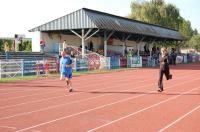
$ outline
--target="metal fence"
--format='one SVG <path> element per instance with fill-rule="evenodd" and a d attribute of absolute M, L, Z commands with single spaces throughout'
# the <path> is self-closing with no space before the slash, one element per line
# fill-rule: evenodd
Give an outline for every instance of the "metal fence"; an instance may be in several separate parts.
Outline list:
<path fill-rule="evenodd" d="M 145 67 L 143 66 L 151 67 L 158 66 L 158 60 L 152 59 L 151 57 L 145 58 L 144 58 L 140 56 L 136 56 L 128 58 L 116 57 L 107 57 L 95 55 L 91 55 L 84 58 L 74 58 L 73 61 L 74 67 L 73 65 L 73 70 L 76 71 L 85 71 L 94 70 L 111 69 L 129 67 Z M 45 72 L 48 68 L 48 72 L 59 72 L 60 67 L 59 62 L 59 60 L 52 59 L 38 60 L 40 61 L 32 60 L 26 60 L 19 59 L 15 60 L 0 60 L 0 78 L 14 77 L 18 76 L 37 75 L 39 71 L 39 74 L 45 74 Z M 181 56 L 177 56 L 176 61 L 178 63 L 187 63 L 196 62 L 200 61 L 200 59 L 199 55 L 191 55 L 185 56 L 187 55 L 183 55 Z"/>
<path fill-rule="evenodd" d="M 14 60 L 9 59 L 7 60 L 0 60 L 0 78 L 10 78 L 18 76 L 35 75 L 37 74 L 37 72 L 38 69 L 40 73 L 40 74 L 44 74 L 45 72 L 45 64 L 48 64 L 48 71 L 51 72 L 58 72 L 57 60 L 42 60 L 38 61 L 34 60 L 28 60 L 18 59 Z M 39 68 L 37 69 L 37 64 L 39 64 Z"/>
<path fill-rule="evenodd" d="M 22 76 L 24 75 L 24 71 L 23 73 L 24 69 L 22 68 L 24 68 L 23 64 L 23 60 L 1 60 L 0 63 L 0 78 L 5 78 L 9 77 Z"/>

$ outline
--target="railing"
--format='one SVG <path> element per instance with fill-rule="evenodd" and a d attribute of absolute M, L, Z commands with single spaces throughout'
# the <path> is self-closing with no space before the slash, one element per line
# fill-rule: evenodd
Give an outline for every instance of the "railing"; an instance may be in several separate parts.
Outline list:
<path fill-rule="evenodd" d="M 20 76 L 18 75 L 22 76 L 24 75 L 24 71 L 23 73 L 24 69 L 23 60 L 19 60 L 21 59 L 17 60 L 1 60 L 0 63 L 0 78 L 13 77 Z"/>
<path fill-rule="evenodd" d="M 86 54 L 83 58 L 81 57 L 77 58 L 73 58 L 73 63 L 74 65 L 73 70 L 76 71 L 100 70 L 105 69 L 126 68 L 138 67 L 142 67 L 144 66 L 142 57 L 140 56 L 136 56 L 127 58 L 117 57 L 105 57 L 95 53 L 91 52 L 92 53 Z M 45 73 L 45 64 L 48 64 L 48 72 L 59 72 L 59 60 L 55 59 L 42 59 L 38 61 L 34 60 L 24 60 L 20 59 L 14 60 L 8 59 L 10 60 L 0 60 L 0 78 L 11 77 L 21 76 L 32 75 L 36 75 L 39 71 L 40 75 Z M 187 55 L 189 56 L 183 55 L 179 56 L 179 54 L 176 59 L 177 64 L 178 63 L 199 62 L 200 60 L 200 59 L 199 55 Z M 158 66 L 158 61 L 150 57 L 146 58 L 145 59 L 145 66 L 151 67 Z"/>
<path fill-rule="evenodd" d="M 35 75 L 37 74 L 37 69 L 36 64 L 39 64 L 39 72 L 42 74 L 46 73 L 45 72 L 45 64 L 48 64 L 48 71 L 51 72 L 58 72 L 58 64 L 56 60 L 49 60 L 47 59 L 38 61 L 34 60 L 26 60 L 20 59 L 16 60 L 12 60 L 8 59 L 10 60 L 1 60 L 0 63 L 0 78 L 10 78 L 18 76 Z"/>

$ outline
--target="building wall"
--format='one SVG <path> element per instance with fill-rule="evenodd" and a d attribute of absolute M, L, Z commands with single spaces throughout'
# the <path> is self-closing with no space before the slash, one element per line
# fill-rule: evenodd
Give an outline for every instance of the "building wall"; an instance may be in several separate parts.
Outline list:
<path fill-rule="evenodd" d="M 81 44 L 81 40 L 78 36 L 74 35 L 67 35 L 51 33 L 52 34 L 45 33 L 41 33 L 40 38 L 40 39 L 45 41 L 46 45 L 45 50 L 45 52 L 58 52 L 59 46 L 59 44 L 62 45 L 63 41 L 66 40 L 66 43 L 73 46 L 78 46 L 78 48 Z M 88 46 L 88 44 L 91 40 L 93 43 L 94 49 L 103 49 L 104 45 L 103 38 L 99 37 L 92 37 L 85 42 L 85 46 Z M 109 45 L 108 46 L 108 50 L 118 51 L 119 52 L 123 53 L 123 42 L 122 42 L 119 40 L 114 39 L 113 42 L 113 44 Z M 129 50 L 130 49 L 135 49 L 135 50 L 139 48 L 139 49 L 143 51 L 143 48 L 145 44 L 146 43 L 142 42 L 138 44 L 134 41 L 127 41 L 126 44 Z"/>
<path fill-rule="evenodd" d="M 32 51 L 35 52 L 39 52 L 40 50 L 40 32 L 31 32 L 30 34 L 32 38 Z"/>
<path fill-rule="evenodd" d="M 60 34 L 62 35 L 56 34 L 51 34 L 45 33 L 41 33 L 41 40 L 44 40 L 46 44 L 45 48 L 45 52 L 54 52 L 59 49 L 59 44 L 62 45 L 63 41 L 66 40 L 66 43 L 69 45 L 75 46 L 79 47 L 81 44 L 81 38 L 77 37 L 79 36 L 73 35 L 66 35 Z M 88 44 L 91 40 L 93 43 L 94 49 L 104 48 L 102 46 L 102 41 L 100 37 L 96 38 L 97 37 L 93 38 L 95 37 L 89 39 L 85 42 L 85 46 L 88 46 Z"/>

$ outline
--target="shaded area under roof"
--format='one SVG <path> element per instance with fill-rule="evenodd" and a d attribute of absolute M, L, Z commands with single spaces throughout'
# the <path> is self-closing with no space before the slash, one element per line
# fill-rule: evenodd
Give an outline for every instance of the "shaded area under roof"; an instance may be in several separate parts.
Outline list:
<path fill-rule="evenodd" d="M 72 34 L 68 31 L 71 29 L 78 31 L 82 29 L 100 29 L 99 35 L 101 36 L 102 32 L 106 30 L 107 31 L 115 31 L 115 33 L 119 36 L 123 34 L 124 33 L 128 34 L 132 34 L 132 37 L 129 39 L 136 40 L 145 36 L 146 40 L 150 40 L 154 39 L 159 40 L 172 40 L 181 41 L 186 39 L 178 32 L 178 31 L 164 27 L 156 25 L 146 23 L 126 18 L 110 14 L 97 11 L 85 8 L 83 8 L 64 16 L 37 27 L 30 30 L 28 31 L 32 32 L 36 31 L 47 32 L 58 32 L 68 34 Z"/>

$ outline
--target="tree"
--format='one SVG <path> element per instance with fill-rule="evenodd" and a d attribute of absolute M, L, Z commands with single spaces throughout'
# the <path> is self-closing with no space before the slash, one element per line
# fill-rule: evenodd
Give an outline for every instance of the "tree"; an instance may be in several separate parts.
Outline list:
<path fill-rule="evenodd" d="M 193 34 L 194 35 L 198 35 L 199 34 L 197 29 L 195 27 Z"/>
<path fill-rule="evenodd" d="M 179 30 L 187 39 L 191 39 L 191 37 L 192 37 L 194 32 L 191 26 L 191 25 L 190 21 L 186 21 L 186 20 L 182 18 L 181 22 L 182 21 L 180 24 L 180 29 Z"/>
<path fill-rule="evenodd" d="M 31 41 L 27 40 L 23 41 L 23 43 L 21 45 L 22 51 L 32 51 L 32 45 Z"/>
<path fill-rule="evenodd" d="M 188 47 L 196 49 L 199 53 L 200 51 L 200 35 L 194 35 L 188 42 Z"/>
<path fill-rule="evenodd" d="M 129 16 L 129 18 L 138 20 L 153 24 L 164 26 L 169 28 L 178 29 L 179 29 L 180 20 L 180 16 L 179 9 L 175 6 L 171 4 L 165 4 L 164 0 L 160 0 L 142 1 L 138 1 L 134 0 L 131 4 L 131 13 Z"/>
<path fill-rule="evenodd" d="M 5 50 L 6 49 L 8 50 L 6 51 L 11 51 L 13 47 L 13 40 L 9 39 L 5 39 L 3 40 L 4 44 L 3 43 L 4 47 L 4 52 Z"/>
<path fill-rule="evenodd" d="M 4 48 L 4 44 L 2 39 L 0 39 L 0 52 L 5 51 L 3 50 Z"/>
<path fill-rule="evenodd" d="M 181 32 L 182 35 L 186 37 L 188 41 L 184 42 L 178 45 L 185 47 L 189 47 L 188 42 L 192 37 L 193 35 L 197 35 L 198 34 L 197 30 L 194 30 L 192 29 L 190 21 L 186 20 L 180 15 L 179 10 L 175 5 L 171 4 L 166 4 L 164 0 L 153 0 L 147 1 L 143 0 L 139 1 L 135 0 L 131 3 L 131 13 L 129 16 L 129 18 L 138 20 L 153 24 L 159 25 L 170 28 L 175 29 Z M 169 42 L 165 44 L 172 46 L 170 47 L 174 47 L 178 44 L 175 42 Z"/>

